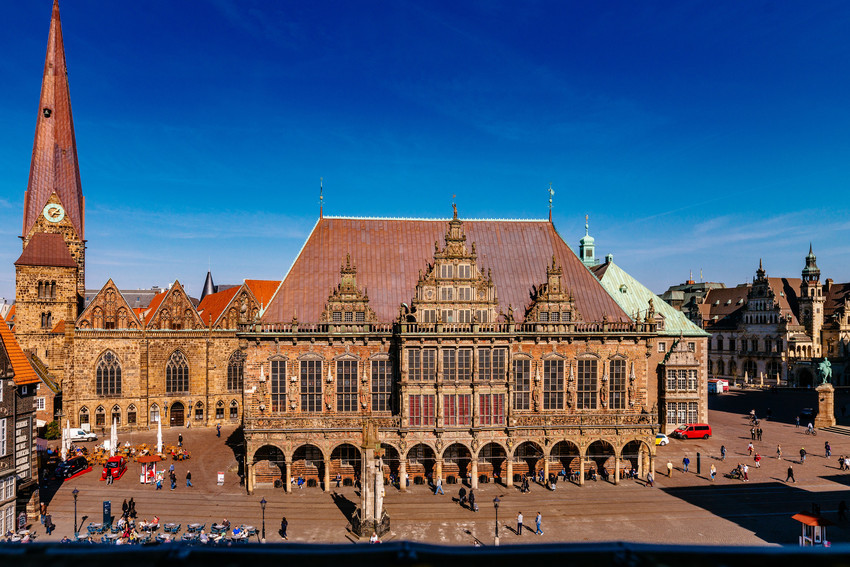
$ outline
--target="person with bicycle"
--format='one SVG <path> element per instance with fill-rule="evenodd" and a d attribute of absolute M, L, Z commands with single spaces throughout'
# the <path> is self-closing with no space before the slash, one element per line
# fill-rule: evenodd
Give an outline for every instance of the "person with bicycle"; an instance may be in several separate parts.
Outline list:
<path fill-rule="evenodd" d="M 812 423 L 810 421 L 807 426 L 807 434 L 811 435 L 814 434 L 814 428 Z"/>

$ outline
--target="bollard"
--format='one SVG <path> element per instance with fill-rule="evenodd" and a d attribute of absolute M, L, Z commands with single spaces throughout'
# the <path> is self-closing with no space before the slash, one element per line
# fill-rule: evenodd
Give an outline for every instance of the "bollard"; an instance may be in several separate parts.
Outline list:
<path fill-rule="evenodd" d="M 701 474 L 701 455 L 698 451 L 696 455 L 697 474 Z"/>

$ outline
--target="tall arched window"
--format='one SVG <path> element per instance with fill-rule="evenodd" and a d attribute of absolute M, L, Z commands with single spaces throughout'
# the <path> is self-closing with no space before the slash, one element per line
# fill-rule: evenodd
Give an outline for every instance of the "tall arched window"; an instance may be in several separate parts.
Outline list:
<path fill-rule="evenodd" d="M 112 396 L 121 395 L 122 383 L 122 376 L 121 367 L 117 357 L 112 351 L 106 351 L 99 359 L 96 369 L 96 394 L 99 396 Z"/>
<path fill-rule="evenodd" d="M 121 410 L 119 406 L 115 405 L 112 409 L 110 425 L 114 423 L 119 426 L 121 425 Z"/>
<path fill-rule="evenodd" d="M 90 424 L 89 412 L 86 406 L 82 406 L 79 411 L 79 422 L 81 427 L 84 427 Z"/>
<path fill-rule="evenodd" d="M 166 368 L 166 393 L 172 394 L 175 393 L 186 393 L 189 389 L 189 368 L 184 354 L 180 350 L 176 350 L 170 357 L 169 361 Z"/>
<path fill-rule="evenodd" d="M 622 359 L 612 359 L 609 364 L 609 369 L 610 409 L 621 410 L 626 408 L 626 361 Z"/>
<path fill-rule="evenodd" d="M 246 356 L 240 351 L 236 351 L 231 355 L 228 366 L 227 377 L 227 389 L 230 391 L 241 391 L 243 386 L 244 366 Z"/>
<path fill-rule="evenodd" d="M 155 403 L 150 406 L 150 422 L 153 424 L 158 423 L 160 419 L 160 411 L 158 405 Z"/>

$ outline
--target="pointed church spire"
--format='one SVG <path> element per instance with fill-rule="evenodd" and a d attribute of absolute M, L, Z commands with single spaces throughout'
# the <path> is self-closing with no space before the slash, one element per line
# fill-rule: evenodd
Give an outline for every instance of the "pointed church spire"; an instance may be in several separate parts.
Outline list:
<path fill-rule="evenodd" d="M 206 278 L 199 301 L 203 300 L 205 296 L 215 293 L 215 286 L 210 271 L 208 271 Z"/>
<path fill-rule="evenodd" d="M 84 240 L 84 199 L 82 193 L 71 108 L 68 80 L 58 1 L 54 0 L 43 77 L 29 180 L 25 198 L 22 236 L 26 237 L 53 193 L 57 193 L 66 214 L 76 230 L 79 239 Z"/>

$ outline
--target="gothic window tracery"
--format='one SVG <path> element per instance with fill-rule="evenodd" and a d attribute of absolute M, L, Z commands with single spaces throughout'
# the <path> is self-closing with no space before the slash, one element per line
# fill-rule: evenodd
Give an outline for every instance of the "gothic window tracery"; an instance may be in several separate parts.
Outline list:
<path fill-rule="evenodd" d="M 244 368 L 246 356 L 242 351 L 235 351 L 231 356 L 228 363 L 227 376 L 227 389 L 230 391 L 241 391 L 243 386 Z"/>
<path fill-rule="evenodd" d="M 122 371 L 121 366 L 115 353 L 110 350 L 101 355 L 96 367 L 96 394 L 99 396 L 116 396 L 121 395 L 122 389 Z"/>
<path fill-rule="evenodd" d="M 187 393 L 189 390 L 189 366 L 184 353 L 180 350 L 176 350 L 171 355 L 166 367 L 166 393 L 172 394 L 179 393 Z"/>

